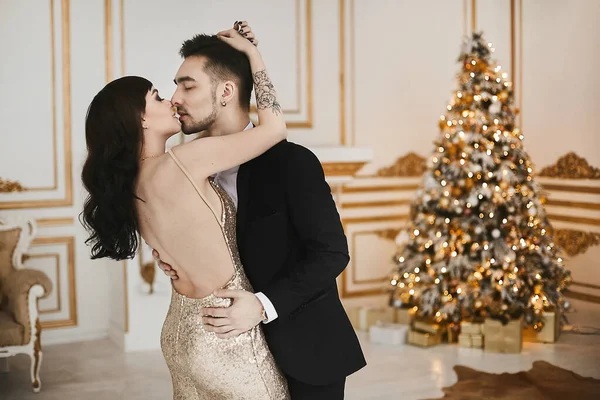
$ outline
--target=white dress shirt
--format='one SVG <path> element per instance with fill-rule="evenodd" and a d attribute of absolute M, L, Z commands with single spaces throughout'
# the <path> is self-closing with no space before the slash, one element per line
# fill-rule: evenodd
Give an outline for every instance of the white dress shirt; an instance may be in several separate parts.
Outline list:
<path fill-rule="evenodd" d="M 218 173 L 214 176 L 216 183 L 224 189 L 232 199 L 237 211 L 238 204 L 237 181 L 237 177 L 239 169 L 239 165 L 230 169 Z M 268 323 L 276 319 L 278 315 L 272 303 L 261 291 L 255 294 L 261 303 L 266 313 L 267 319 L 264 323 Z M 244 129 L 245 131 L 254 127 L 251 121 Z"/>

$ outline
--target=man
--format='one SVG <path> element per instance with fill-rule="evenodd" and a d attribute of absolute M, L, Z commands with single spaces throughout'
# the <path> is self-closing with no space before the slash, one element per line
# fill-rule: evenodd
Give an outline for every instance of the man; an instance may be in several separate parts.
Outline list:
<path fill-rule="evenodd" d="M 228 193 L 237 207 L 237 241 L 243 266 L 256 294 L 242 291 L 216 290 L 215 295 L 234 299 L 232 307 L 203 310 L 206 327 L 224 338 L 238 335 L 261 323 L 269 346 L 277 363 L 287 378 L 292 399 L 329 400 L 343 399 L 346 377 L 366 365 L 360 345 L 339 298 L 336 279 L 349 262 L 347 243 L 336 207 L 319 161 L 307 148 L 283 140 L 261 156 L 236 168 L 218 173 L 215 179 Z M 200 133 L 202 137 L 225 135 L 253 127 L 249 117 L 252 77 L 247 59 L 244 55 L 222 50 L 227 44 L 211 36 L 199 35 L 183 43 L 180 53 L 184 60 L 175 78 L 177 88 L 171 101 L 177 107 L 184 134 Z M 255 44 L 256 40 L 245 22 L 236 22 L 234 27 Z M 174 270 L 158 259 L 159 255 L 154 252 L 161 268 L 174 279 L 178 279 Z M 214 87 L 223 82 L 225 90 L 217 94 Z"/>

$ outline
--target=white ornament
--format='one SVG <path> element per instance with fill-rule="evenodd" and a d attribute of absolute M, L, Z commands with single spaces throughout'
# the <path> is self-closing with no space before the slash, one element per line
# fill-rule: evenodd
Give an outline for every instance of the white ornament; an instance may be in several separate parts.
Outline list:
<path fill-rule="evenodd" d="M 488 110 L 491 114 L 496 114 L 500 113 L 501 109 L 501 102 L 497 101 L 493 101 Z"/>
<path fill-rule="evenodd" d="M 528 214 L 531 216 L 535 216 L 537 213 L 537 209 L 535 207 L 531 207 L 530 209 L 529 207 Z"/>
<path fill-rule="evenodd" d="M 492 237 L 496 239 L 500 237 L 501 232 L 497 229 L 494 229 L 492 232 Z"/>
<path fill-rule="evenodd" d="M 515 261 L 516 257 L 516 256 L 515 252 L 511 250 L 506 256 L 505 258 L 507 262 L 511 262 Z"/>
<path fill-rule="evenodd" d="M 481 234 L 482 230 L 482 227 L 480 226 L 476 226 L 474 230 L 476 232 L 474 233 Z"/>

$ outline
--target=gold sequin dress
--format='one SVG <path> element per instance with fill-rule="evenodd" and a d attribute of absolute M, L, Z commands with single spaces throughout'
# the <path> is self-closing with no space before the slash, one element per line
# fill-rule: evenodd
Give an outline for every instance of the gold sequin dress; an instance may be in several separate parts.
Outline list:
<path fill-rule="evenodd" d="M 213 295 L 198 299 L 186 297 L 173 289 L 170 307 L 163 325 L 161 340 L 162 351 L 172 377 L 174 400 L 285 400 L 290 399 L 285 378 L 277 366 L 269 350 L 260 325 L 234 338 L 220 339 L 215 334 L 204 329 L 200 308 L 205 307 L 228 307 L 231 303 L 230 299 L 217 298 Z M 211 179 L 211 185 L 221 199 L 223 213 L 219 218 L 174 154 L 169 152 L 213 213 L 221 226 L 234 266 L 234 275 L 224 288 L 254 291 L 242 268 L 236 241 L 236 213 L 234 204 L 225 191 Z"/>

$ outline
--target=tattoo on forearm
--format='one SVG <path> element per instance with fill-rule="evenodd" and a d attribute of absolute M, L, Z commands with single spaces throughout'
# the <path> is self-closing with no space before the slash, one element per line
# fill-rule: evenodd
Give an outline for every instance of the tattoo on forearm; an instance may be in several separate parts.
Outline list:
<path fill-rule="evenodd" d="M 276 93 L 274 87 L 264 69 L 253 74 L 257 103 L 257 109 L 271 109 L 275 115 L 279 115 L 281 112 L 281 107 L 276 98 Z"/>

